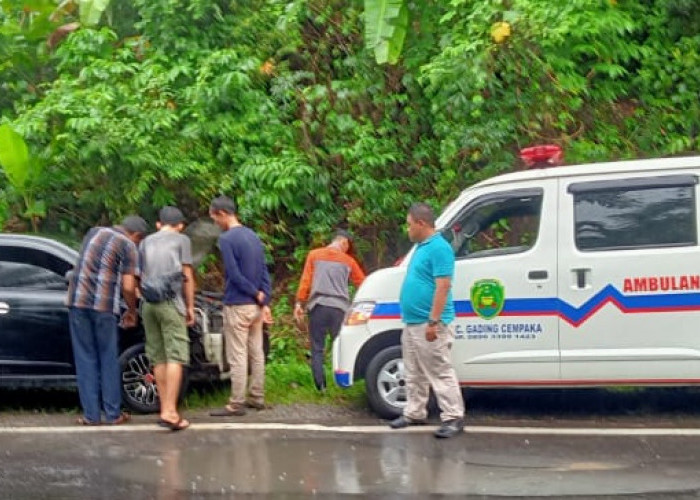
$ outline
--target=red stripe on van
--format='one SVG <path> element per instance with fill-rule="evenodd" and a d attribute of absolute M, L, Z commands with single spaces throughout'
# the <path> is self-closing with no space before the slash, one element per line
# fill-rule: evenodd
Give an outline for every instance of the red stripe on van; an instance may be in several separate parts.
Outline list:
<path fill-rule="evenodd" d="M 535 380 L 523 381 L 519 380 L 515 381 L 460 381 L 460 386 L 469 386 L 473 387 L 484 386 L 499 386 L 503 387 L 522 386 L 591 386 L 614 385 L 677 385 L 700 384 L 700 379 L 617 379 L 595 380 L 570 380 Z"/>

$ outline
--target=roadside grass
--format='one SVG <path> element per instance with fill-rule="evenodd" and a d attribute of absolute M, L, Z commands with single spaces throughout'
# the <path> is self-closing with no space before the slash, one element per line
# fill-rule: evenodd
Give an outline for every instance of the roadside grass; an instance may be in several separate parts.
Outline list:
<path fill-rule="evenodd" d="M 265 397 L 267 403 L 275 405 L 285 405 L 299 403 L 340 406 L 354 408 L 363 408 L 367 406 L 364 384 L 358 383 L 347 389 L 339 388 L 333 381 L 331 367 L 326 365 L 326 374 L 328 387 L 324 393 L 317 391 L 314 385 L 309 364 L 299 361 L 292 361 L 287 363 L 270 363 L 266 366 Z M 224 406 L 227 402 L 230 394 L 230 381 L 223 381 L 213 384 L 204 384 L 200 386 L 191 388 L 184 402 L 184 407 L 194 410 Z"/>

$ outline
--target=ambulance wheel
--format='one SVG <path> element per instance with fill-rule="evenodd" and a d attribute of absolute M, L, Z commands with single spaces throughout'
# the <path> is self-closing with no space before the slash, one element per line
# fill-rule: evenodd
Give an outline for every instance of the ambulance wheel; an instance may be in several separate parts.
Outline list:
<path fill-rule="evenodd" d="M 369 404 L 372 410 L 379 416 L 386 419 L 392 419 L 401 415 L 407 402 L 407 396 L 404 375 L 404 367 L 401 346 L 395 345 L 384 349 L 376 353 L 368 365 L 365 377 L 366 389 Z"/>

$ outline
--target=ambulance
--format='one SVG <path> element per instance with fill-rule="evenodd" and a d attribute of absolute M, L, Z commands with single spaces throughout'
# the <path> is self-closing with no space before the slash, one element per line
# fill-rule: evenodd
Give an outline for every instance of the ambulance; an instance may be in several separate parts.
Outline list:
<path fill-rule="evenodd" d="M 436 227 L 454 249 L 456 261 L 452 290 L 456 313 L 452 360 L 462 387 L 505 388 L 636 386 L 682 386 L 700 384 L 700 248 L 698 244 L 698 184 L 700 161 L 699 156 L 628 161 L 532 169 L 495 177 L 469 187 L 438 216 Z M 332 351 L 335 383 L 345 388 L 364 378 L 370 407 L 380 416 L 388 419 L 399 415 L 407 402 L 401 348 L 400 290 L 413 250 L 397 266 L 374 271 L 358 290 Z"/>

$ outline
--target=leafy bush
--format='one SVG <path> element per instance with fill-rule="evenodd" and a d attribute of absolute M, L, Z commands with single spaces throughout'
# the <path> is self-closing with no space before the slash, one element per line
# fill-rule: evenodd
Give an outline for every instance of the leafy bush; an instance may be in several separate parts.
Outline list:
<path fill-rule="evenodd" d="M 393 262 L 408 246 L 400 226 L 406 209 L 414 200 L 426 200 L 438 209 L 462 189 L 483 178 L 516 168 L 517 149 L 534 143 L 553 142 L 564 146 L 569 163 L 697 151 L 700 81 L 699 3 L 689 0 L 556 0 L 453 0 L 445 2 L 378 0 L 369 3 L 399 5 L 409 20 L 404 47 L 395 65 L 378 65 L 364 42 L 363 6 L 349 0 L 193 0 L 185 5 L 167 0 L 129 0 L 112 4 L 97 28 L 81 28 L 56 39 L 49 0 L 37 0 L 35 16 L 23 16 L 23 2 L 6 1 L 0 9 L 0 53 L 13 56 L 0 67 L 0 119 L 11 122 L 46 165 L 34 195 L 47 204 L 45 229 L 80 234 L 91 224 L 111 222 L 134 210 L 152 219 L 160 205 L 177 202 L 192 217 L 206 213 L 209 199 L 223 192 L 238 200 L 243 220 L 263 236 L 282 294 L 290 293 L 308 248 L 325 242 L 334 225 L 347 225 L 359 235 L 359 249 L 369 270 Z M 63 14 L 62 22 L 78 21 L 76 12 Z M 17 204 L 10 204 L 11 216 L 21 215 Z M 9 192 L 8 184 L 0 176 L 0 189 Z"/>

